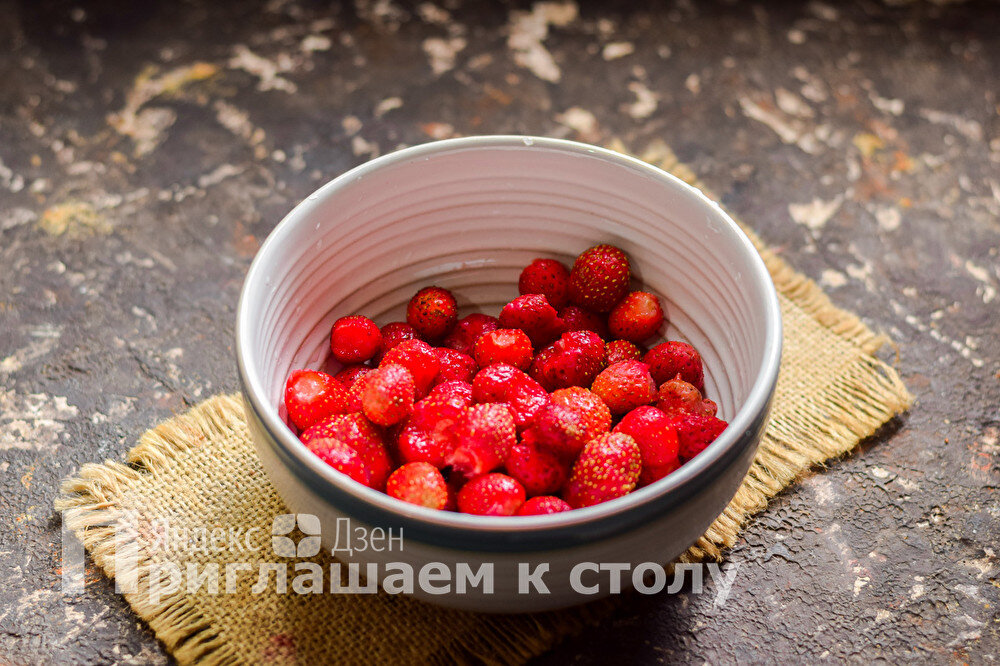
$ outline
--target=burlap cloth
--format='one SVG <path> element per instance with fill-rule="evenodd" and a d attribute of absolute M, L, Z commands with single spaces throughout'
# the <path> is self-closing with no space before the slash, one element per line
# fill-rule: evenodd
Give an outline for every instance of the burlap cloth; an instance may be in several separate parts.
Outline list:
<path fill-rule="evenodd" d="M 473 660 L 517 664 L 550 648 L 556 642 L 606 614 L 613 603 L 603 602 L 565 611 L 523 616 L 491 616 L 443 610 L 398 595 L 276 594 L 273 580 L 265 593 L 251 593 L 259 563 L 275 559 L 270 544 L 272 517 L 286 512 L 259 463 L 249 439 L 239 398 L 219 395 L 145 433 L 124 463 L 87 464 L 65 484 L 56 508 L 65 511 L 63 518 L 108 576 L 115 577 L 115 521 L 126 514 L 134 527 L 127 546 L 135 549 L 139 582 L 154 563 L 174 559 L 182 569 L 192 560 L 201 572 L 208 563 L 250 562 L 253 573 L 244 573 L 236 594 L 211 594 L 206 585 L 192 594 L 184 587 L 155 601 L 141 584 L 125 598 L 181 664 L 202 660 L 208 663 L 440 663 Z M 784 353 L 772 417 L 752 467 L 730 505 L 681 559 L 692 561 L 721 557 L 722 550 L 732 545 L 748 517 L 766 507 L 767 501 L 806 470 L 842 455 L 910 405 L 912 398 L 894 370 L 872 355 L 887 339 L 872 332 L 855 316 L 834 306 L 815 284 L 792 269 L 748 231 L 767 264 L 778 290 L 784 324 Z M 163 550 L 147 528 L 165 521 L 175 530 L 220 526 L 241 528 L 258 550 L 238 554 Z M 641 157 L 704 189 L 663 143 L 653 146 Z"/>

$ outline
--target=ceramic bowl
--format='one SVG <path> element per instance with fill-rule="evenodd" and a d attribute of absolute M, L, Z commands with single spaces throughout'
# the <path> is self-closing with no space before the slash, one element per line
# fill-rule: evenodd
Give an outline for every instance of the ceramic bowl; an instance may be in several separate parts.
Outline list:
<path fill-rule="evenodd" d="M 330 181 L 293 209 L 265 240 L 245 279 L 238 310 L 236 353 L 253 441 L 267 474 L 291 511 L 318 516 L 326 548 L 338 548 L 338 559 L 374 565 L 370 572 L 380 579 L 390 562 L 419 569 L 434 561 L 449 567 L 491 565 L 493 586 L 431 594 L 418 586 L 414 594 L 435 603 L 484 611 L 535 611 L 573 605 L 609 593 L 607 581 L 593 594 L 582 594 L 570 578 L 577 563 L 666 563 L 689 547 L 725 508 L 746 474 L 762 434 L 777 379 L 781 346 L 781 319 L 776 294 L 766 268 L 749 240 L 716 203 L 680 180 L 641 161 L 597 147 L 562 140 L 515 136 L 480 136 L 427 143 L 377 158 Z M 638 285 L 661 296 L 669 319 L 663 338 L 689 340 L 701 353 L 705 362 L 706 390 L 730 425 L 705 451 L 663 480 L 613 501 L 572 512 L 532 517 L 481 517 L 408 505 L 359 484 L 324 464 L 303 446 L 283 418 L 281 389 L 291 369 L 321 367 L 327 361 L 330 325 L 341 316 L 362 312 L 380 324 L 405 318 L 405 305 L 419 287 L 434 284 L 454 291 L 463 315 L 475 310 L 493 314 L 516 295 L 519 271 L 535 257 L 554 257 L 570 265 L 576 254 L 600 242 L 618 245 L 630 256 Z M 345 551 L 348 524 L 355 539 L 380 528 L 402 535 L 403 547 Z M 546 563 L 548 594 L 519 592 L 518 566 Z"/>

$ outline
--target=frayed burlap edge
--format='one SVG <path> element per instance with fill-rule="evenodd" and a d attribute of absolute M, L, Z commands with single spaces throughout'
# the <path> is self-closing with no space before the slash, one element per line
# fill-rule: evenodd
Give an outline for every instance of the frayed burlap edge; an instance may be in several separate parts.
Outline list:
<path fill-rule="evenodd" d="M 170 467 L 178 456 L 216 438 L 229 436 L 245 427 L 245 413 L 242 400 L 236 395 L 222 395 L 208 399 L 182 415 L 175 416 L 143 434 L 138 445 L 129 452 L 126 464 L 108 460 L 101 464 L 91 463 L 83 466 L 77 474 L 63 483 L 54 507 L 62 513 L 66 525 L 81 541 L 93 560 L 112 579 L 116 579 L 115 556 L 123 541 L 115 530 L 131 530 L 128 521 L 121 520 L 121 500 L 128 488 L 148 474 L 155 474 Z M 211 625 L 181 590 L 163 596 L 156 604 L 148 597 L 149 579 L 154 560 L 141 549 L 134 561 L 138 592 L 125 592 L 124 596 L 135 611 L 153 630 L 169 652 L 181 663 L 232 664 L 242 663 L 239 656 L 225 638 L 224 631 Z"/>
<path fill-rule="evenodd" d="M 817 400 L 827 399 L 832 407 L 825 420 L 816 422 L 807 435 L 798 432 L 795 442 L 779 440 L 772 427 L 766 432 L 746 478 L 731 502 L 701 538 L 678 559 L 687 562 L 721 558 L 722 550 L 732 546 L 749 517 L 765 508 L 769 500 L 809 469 L 846 454 L 895 416 L 907 410 L 914 400 L 894 369 L 873 356 L 883 345 L 891 342 L 887 336 L 875 333 L 856 316 L 835 306 L 814 281 L 799 273 L 763 243 L 756 233 L 733 216 L 761 255 L 780 296 L 787 299 L 827 329 L 859 348 L 864 354 L 832 384 L 816 395 Z M 719 200 L 676 155 L 666 143 L 656 141 L 637 157 L 670 173 L 702 191 L 715 201 Z M 628 153 L 623 143 L 616 140 L 608 147 L 619 152 Z"/>
<path fill-rule="evenodd" d="M 201 614 L 190 597 L 185 597 L 183 589 L 164 595 L 156 604 L 148 597 L 149 580 L 155 562 L 139 538 L 130 538 L 131 523 L 122 519 L 122 497 L 132 485 L 148 474 L 154 475 L 169 468 L 180 455 L 207 442 L 237 434 L 247 438 L 244 403 L 238 394 L 211 397 L 185 413 L 165 421 L 143 435 L 138 445 L 129 452 L 126 464 L 108 460 L 102 464 L 90 463 L 62 484 L 55 508 L 62 513 L 66 525 L 81 541 L 93 560 L 112 581 L 116 578 L 116 554 L 122 546 L 138 546 L 134 559 L 136 592 L 125 592 L 124 596 L 140 618 L 146 621 L 178 663 L 241 664 L 246 662 L 226 639 L 225 630 L 215 626 Z M 586 605 L 567 613 L 542 613 L 534 615 L 494 615 L 429 659 L 431 663 L 449 664 L 470 662 L 507 664 L 523 662 L 544 652 L 563 639 L 606 617 L 614 604 L 608 600 Z"/>
<path fill-rule="evenodd" d="M 800 434 L 794 443 L 780 440 L 769 430 L 743 483 L 727 508 L 679 560 L 689 562 L 721 558 L 722 551 L 732 545 L 749 517 L 765 508 L 769 500 L 810 468 L 843 455 L 911 405 L 913 398 L 893 369 L 872 356 L 889 338 L 872 332 L 857 316 L 836 307 L 813 281 L 800 274 L 763 244 L 756 234 L 740 223 L 762 256 L 779 293 L 838 336 L 856 345 L 865 355 L 816 398 L 827 398 L 836 410 L 816 425 L 805 439 Z M 168 468 L 179 455 L 217 437 L 226 437 L 245 427 L 245 411 L 238 395 L 216 396 L 146 432 L 128 455 L 128 465 L 108 460 L 103 464 L 88 464 L 63 484 L 56 505 L 67 525 L 80 539 L 94 561 L 110 578 L 115 579 L 116 522 L 124 490 L 144 476 Z M 564 638 L 606 617 L 616 599 L 589 604 L 569 612 L 532 615 L 527 626 L 525 616 L 493 616 L 472 635 L 467 635 L 431 659 L 439 664 L 473 660 L 489 663 L 522 662 L 547 650 Z M 181 592 L 166 595 L 155 604 L 144 593 L 124 593 L 128 602 L 180 663 L 237 664 L 243 661 L 226 639 L 225 630 L 212 625 Z M 640 157 L 708 193 L 695 175 L 663 142 L 654 142 Z M 146 553 L 138 553 L 138 590 L 147 589 L 153 561 Z M 611 148 L 627 153 L 620 142 L 612 142 Z"/>

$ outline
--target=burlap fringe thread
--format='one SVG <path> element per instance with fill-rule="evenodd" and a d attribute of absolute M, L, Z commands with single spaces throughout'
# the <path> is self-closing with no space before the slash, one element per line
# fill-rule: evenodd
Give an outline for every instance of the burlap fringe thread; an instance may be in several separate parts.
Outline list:
<path fill-rule="evenodd" d="M 771 498 L 819 460 L 826 460 L 846 454 L 859 440 L 872 436 L 883 423 L 909 407 L 913 399 L 895 373 L 886 373 L 880 361 L 871 357 L 827 388 L 827 397 L 837 395 L 836 411 L 812 429 L 810 438 L 784 443 L 768 431 L 743 485 L 722 514 L 679 560 L 687 562 L 721 558 L 722 551 L 732 545 L 748 517 L 764 509 Z M 115 578 L 116 520 L 124 490 L 144 476 L 168 468 L 176 457 L 217 437 L 225 437 L 245 427 L 243 404 L 238 396 L 217 396 L 145 433 L 128 455 L 128 465 L 112 461 L 84 465 L 78 474 L 65 482 L 56 505 L 69 529 L 79 536 L 94 562 L 111 578 Z M 562 613 L 545 613 L 532 616 L 536 631 L 526 631 L 522 621 L 495 616 L 477 635 L 464 637 L 461 645 L 435 656 L 435 661 L 451 663 L 473 657 L 479 660 L 523 661 L 551 647 L 556 641 L 604 618 L 613 602 L 600 602 Z M 165 596 L 155 604 L 143 593 L 125 593 L 126 599 L 180 663 L 200 662 L 212 664 L 241 663 L 240 655 L 180 591 Z M 785 261 L 769 250 L 751 230 L 744 228 L 765 261 L 779 292 L 830 330 L 873 355 L 888 339 L 875 334 L 857 317 L 834 306 L 814 282 L 793 270 Z M 705 191 L 689 168 L 680 163 L 667 145 L 657 141 L 641 157 Z M 138 553 L 136 590 L 146 589 L 154 560 L 145 553 Z M 619 141 L 610 147 L 627 153 Z"/>

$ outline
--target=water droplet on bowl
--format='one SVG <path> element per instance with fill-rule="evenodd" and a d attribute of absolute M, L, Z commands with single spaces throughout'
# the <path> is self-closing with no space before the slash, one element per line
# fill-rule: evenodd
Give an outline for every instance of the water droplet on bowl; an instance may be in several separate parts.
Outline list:
<path fill-rule="evenodd" d="M 529 137 L 524 137 L 522 140 L 525 146 L 533 146 L 534 142 L 533 138 Z"/>

